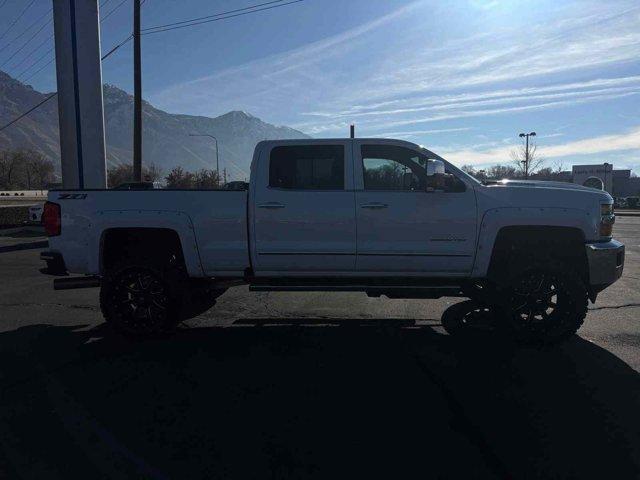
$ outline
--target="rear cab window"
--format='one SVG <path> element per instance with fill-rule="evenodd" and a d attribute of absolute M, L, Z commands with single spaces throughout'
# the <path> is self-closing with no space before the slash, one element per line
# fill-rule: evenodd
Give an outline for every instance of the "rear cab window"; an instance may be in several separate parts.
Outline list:
<path fill-rule="evenodd" d="M 300 190 L 345 190 L 345 154 L 343 145 L 289 145 L 275 147 L 271 150 L 269 165 L 269 188 Z"/>

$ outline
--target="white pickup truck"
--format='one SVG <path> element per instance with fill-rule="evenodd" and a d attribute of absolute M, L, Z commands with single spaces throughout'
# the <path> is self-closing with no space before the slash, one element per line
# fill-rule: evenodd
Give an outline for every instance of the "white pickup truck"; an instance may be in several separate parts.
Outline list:
<path fill-rule="evenodd" d="M 248 191 L 212 190 L 51 190 L 43 217 L 51 248 L 41 254 L 48 264 L 47 273 L 67 276 L 53 281 L 56 289 L 101 286 L 100 305 L 107 321 L 123 332 L 136 335 L 151 334 L 166 329 L 211 307 L 218 296 L 231 286 L 247 283 L 252 291 L 360 291 L 374 297 L 409 298 L 467 297 L 497 313 L 503 324 L 522 339 L 551 342 L 569 337 L 582 325 L 588 302 L 622 275 L 625 246 L 612 238 L 613 200 L 608 193 L 564 182 L 502 181 L 484 185 L 425 148 L 403 141 L 383 138 L 263 141 L 255 148 Z"/>

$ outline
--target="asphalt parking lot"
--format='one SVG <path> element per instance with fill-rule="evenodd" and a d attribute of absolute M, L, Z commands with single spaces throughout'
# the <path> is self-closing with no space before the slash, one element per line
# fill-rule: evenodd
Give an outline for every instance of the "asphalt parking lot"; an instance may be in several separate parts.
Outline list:
<path fill-rule="evenodd" d="M 599 296 L 578 336 L 553 349 L 518 348 L 485 336 L 462 343 L 446 335 L 439 324 L 442 311 L 459 299 L 423 300 L 373 299 L 361 294 L 329 294 L 252 293 L 242 286 L 226 292 L 214 308 L 191 321 L 170 337 L 135 343 L 115 336 L 104 326 L 97 304 L 97 289 L 53 292 L 50 278 L 39 273 L 39 252 L 46 241 L 37 233 L 0 236 L 0 478 L 365 478 L 369 477 L 560 478 L 636 478 L 640 476 L 640 217 L 618 217 L 614 233 L 627 247 L 624 278 Z"/>

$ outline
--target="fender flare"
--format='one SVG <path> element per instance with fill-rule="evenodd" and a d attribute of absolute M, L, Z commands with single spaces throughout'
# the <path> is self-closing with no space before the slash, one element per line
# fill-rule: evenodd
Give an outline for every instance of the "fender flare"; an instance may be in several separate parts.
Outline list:
<path fill-rule="evenodd" d="M 597 219 L 592 218 L 589 212 L 580 209 L 549 207 L 504 207 L 487 210 L 484 214 L 479 228 L 476 257 L 472 271 L 472 277 L 483 278 L 487 275 L 496 239 L 500 230 L 505 227 L 522 226 L 552 226 L 574 228 L 581 230 L 588 239 L 596 229 Z"/>
<path fill-rule="evenodd" d="M 185 212 L 164 210 L 99 210 L 94 217 L 94 223 L 89 230 L 88 251 L 98 253 L 90 257 L 88 268 L 91 273 L 102 274 L 103 241 L 105 232 L 111 229 L 142 228 L 159 228 L 175 231 L 180 241 L 187 271 L 190 277 L 205 277 L 200 257 L 199 250 L 191 218 Z"/>

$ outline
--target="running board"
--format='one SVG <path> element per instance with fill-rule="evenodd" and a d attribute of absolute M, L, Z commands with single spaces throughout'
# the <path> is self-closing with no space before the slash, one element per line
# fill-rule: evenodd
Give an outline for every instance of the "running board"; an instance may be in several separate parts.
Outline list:
<path fill-rule="evenodd" d="M 366 292 L 369 297 L 378 297 L 383 295 L 392 298 L 438 298 L 446 296 L 458 297 L 465 296 L 462 291 L 461 287 L 457 285 L 425 286 L 410 285 L 408 286 L 389 286 L 355 285 L 331 285 L 327 284 L 307 285 L 278 285 L 254 284 L 249 287 L 250 291 L 259 292 Z"/>

